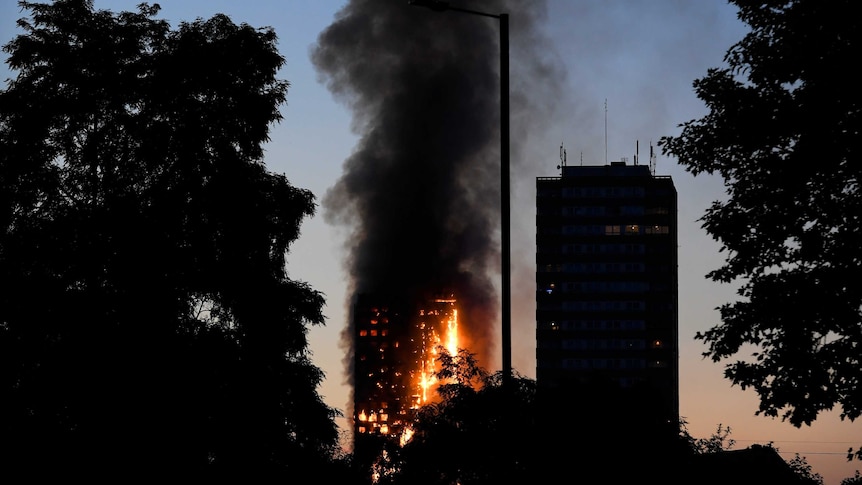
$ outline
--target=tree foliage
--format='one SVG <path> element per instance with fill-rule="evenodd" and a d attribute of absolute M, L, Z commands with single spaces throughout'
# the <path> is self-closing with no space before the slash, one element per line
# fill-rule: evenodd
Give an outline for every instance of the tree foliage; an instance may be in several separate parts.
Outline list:
<path fill-rule="evenodd" d="M 858 349 L 862 343 L 862 261 L 857 254 L 862 242 L 862 165 L 859 160 L 862 105 L 857 81 L 847 73 L 847 65 L 862 54 L 860 19 L 851 0 L 820 2 L 816 0 L 730 0 L 738 9 L 738 18 L 751 27 L 749 32 L 726 52 L 726 68 L 714 68 L 693 83 L 696 94 L 707 105 L 708 115 L 682 124 L 680 135 L 663 137 L 658 144 L 692 174 L 719 174 L 725 182 L 727 200 L 713 202 L 702 218 L 703 228 L 718 241 L 726 255 L 725 264 L 706 275 L 718 283 L 738 283 L 739 300 L 720 305 L 721 323 L 695 336 L 709 346 L 704 355 L 718 363 L 753 348 L 754 354 L 726 364 L 725 375 L 733 384 L 754 389 L 760 397 L 758 414 L 785 419 L 795 426 L 810 425 L 821 412 L 839 406 L 841 419 L 855 420 L 862 412 L 862 363 Z"/>
<path fill-rule="evenodd" d="M 694 438 L 689 432 L 687 426 L 687 422 L 684 418 L 680 418 L 680 436 L 683 442 L 687 444 L 691 452 L 695 454 L 710 454 L 730 450 L 736 443 L 735 439 L 730 438 L 731 430 L 730 426 L 724 426 L 720 423 L 718 424 L 715 432 L 710 436 L 706 438 Z"/>
<path fill-rule="evenodd" d="M 853 477 L 847 477 L 841 480 L 840 485 L 862 485 L 862 475 L 859 470 L 856 470 Z"/>
<path fill-rule="evenodd" d="M 453 356 L 440 346 L 441 369 L 436 375 L 443 384 L 438 387 L 440 401 L 422 406 L 413 424 L 411 438 L 402 446 L 385 447 L 384 459 L 377 463 L 381 475 L 378 484 L 459 484 L 468 485 L 528 481 L 537 471 L 535 459 L 537 429 L 535 425 L 535 381 L 515 374 L 512 378 L 510 387 L 502 387 L 502 372 L 490 374 L 480 367 L 473 354 L 463 349 Z"/>
<path fill-rule="evenodd" d="M 813 472 L 812 466 L 807 461 L 806 457 L 800 455 L 797 452 L 794 457 L 788 461 L 789 468 L 802 480 L 813 485 L 823 485 L 823 477 L 819 473 Z"/>
<path fill-rule="evenodd" d="M 310 465 L 333 450 L 337 441 L 336 412 L 325 405 L 316 391 L 323 373 L 309 361 L 307 326 L 323 323 L 323 296 L 305 283 L 287 278 L 284 258 L 291 242 L 299 236 L 301 221 L 315 212 L 314 196 L 265 169 L 262 156 L 270 125 L 278 121 L 289 83 L 275 77 L 284 60 L 277 51 L 275 31 L 235 24 L 224 15 L 182 23 L 175 29 L 156 17 L 158 5 L 141 4 L 137 12 L 96 11 L 89 0 L 61 0 L 48 4 L 19 2 L 30 15 L 17 23 L 24 32 L 3 46 L 8 66 L 17 74 L 0 93 L 0 436 L 4 465 L 39 472 L 50 470 L 86 474 L 122 472 L 131 476 L 192 473 L 196 476 L 282 472 Z"/>

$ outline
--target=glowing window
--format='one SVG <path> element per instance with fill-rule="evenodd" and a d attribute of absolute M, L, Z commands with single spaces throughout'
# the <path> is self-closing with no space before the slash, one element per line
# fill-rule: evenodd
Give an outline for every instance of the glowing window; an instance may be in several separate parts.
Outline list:
<path fill-rule="evenodd" d="M 362 338 L 363 337 L 367 336 L 368 333 L 367 330 L 363 330 L 365 329 L 361 330 L 360 330 L 359 334 Z"/>

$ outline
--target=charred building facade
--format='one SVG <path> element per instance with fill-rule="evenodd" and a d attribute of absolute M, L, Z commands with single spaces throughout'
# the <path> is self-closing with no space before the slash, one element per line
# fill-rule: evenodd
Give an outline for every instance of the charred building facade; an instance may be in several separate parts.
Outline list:
<path fill-rule="evenodd" d="M 437 356 L 441 347 L 452 353 L 457 352 L 457 327 L 458 321 L 455 297 L 451 294 L 441 293 L 422 298 L 417 302 L 403 296 L 361 294 L 356 300 L 353 310 L 355 346 L 353 382 L 354 392 L 354 435 L 371 435 L 400 438 L 409 427 L 419 407 L 433 399 Z"/>
<path fill-rule="evenodd" d="M 537 384 L 542 402 L 559 410 L 559 404 L 574 405 L 582 412 L 603 412 L 671 425 L 675 431 L 678 421 L 678 344 L 677 193 L 670 176 L 655 176 L 653 166 L 630 165 L 624 160 L 601 166 L 562 166 L 560 177 L 537 177 L 536 262 Z"/>

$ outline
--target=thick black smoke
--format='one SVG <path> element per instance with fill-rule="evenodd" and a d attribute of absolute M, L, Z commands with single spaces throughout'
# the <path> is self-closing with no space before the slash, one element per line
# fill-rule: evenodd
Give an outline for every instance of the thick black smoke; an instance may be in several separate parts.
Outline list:
<path fill-rule="evenodd" d="M 459 302 L 463 334 L 485 368 L 490 367 L 499 327 L 498 287 L 500 256 L 500 106 L 499 51 L 500 25 L 497 19 L 451 11 L 440 12 L 409 5 L 407 0 L 352 0 L 339 13 L 332 24 L 320 34 L 311 58 L 332 93 L 352 110 L 354 131 L 361 137 L 352 155 L 345 161 L 343 175 L 323 198 L 326 221 L 349 229 L 347 268 L 351 298 L 361 293 L 422 295 L 437 291 L 453 291 Z M 537 22 L 544 12 L 544 1 L 517 2 L 518 14 L 510 17 L 512 78 L 512 140 L 516 144 L 527 136 L 531 108 L 524 90 L 525 78 L 517 73 L 541 63 L 528 44 L 540 50 Z M 473 2 L 453 1 L 451 5 L 496 14 L 509 11 L 505 1 Z M 543 65 L 532 73 L 536 86 L 549 79 L 560 82 L 553 69 Z M 352 360 L 352 321 L 344 331 L 348 368 Z M 517 164 L 518 146 L 512 146 L 513 165 Z M 537 92 L 549 89 L 546 82 Z"/>

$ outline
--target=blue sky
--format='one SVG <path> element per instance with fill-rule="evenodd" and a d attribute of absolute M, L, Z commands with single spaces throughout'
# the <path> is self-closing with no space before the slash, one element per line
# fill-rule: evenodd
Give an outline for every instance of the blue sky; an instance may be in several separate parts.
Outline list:
<path fill-rule="evenodd" d="M 649 145 L 664 135 L 679 133 L 676 125 L 705 114 L 705 107 L 695 96 L 690 83 L 712 67 L 721 66 L 723 53 L 746 32 L 733 6 L 718 0 L 570 0 L 549 0 L 541 29 L 550 42 L 540 52 L 564 73 L 564 97 L 548 101 L 556 108 L 540 131 L 521 141 L 512 181 L 513 365 L 522 375 L 535 376 L 534 328 L 534 252 L 535 176 L 557 176 L 560 144 L 566 148 L 568 164 L 594 165 L 633 157 L 637 146 L 642 164 L 648 159 Z M 693 340 L 694 334 L 718 323 L 717 306 L 735 296 L 732 288 L 707 281 L 703 275 L 723 262 L 716 243 L 701 229 L 697 220 L 711 201 L 723 197 L 722 181 L 706 176 L 693 177 L 658 153 L 656 174 L 672 176 L 679 194 L 680 348 L 680 410 L 695 437 L 707 437 L 720 424 L 730 426 L 738 448 L 773 441 L 787 460 L 799 451 L 826 480 L 826 485 L 836 485 L 862 464 L 845 462 L 844 451 L 862 444 L 859 424 L 842 423 L 835 414 L 824 415 L 809 428 L 797 429 L 778 420 L 755 416 L 757 395 L 732 387 L 722 376 L 722 366 L 701 358 L 703 344 Z M 271 171 L 285 174 L 293 185 L 311 190 L 320 200 L 341 175 L 344 163 L 359 141 L 351 111 L 326 88 L 310 59 L 309 51 L 346 1 L 340 0 L 233 1 L 221 0 L 162 0 L 160 16 L 175 26 L 181 21 L 225 13 L 238 23 L 274 27 L 286 63 L 280 76 L 290 82 L 283 122 L 273 128 L 265 162 Z M 288 260 L 289 277 L 306 281 L 327 296 L 327 326 L 311 330 L 313 360 L 328 375 L 320 391 L 329 404 L 346 412 L 348 397 L 339 335 L 346 323 L 347 277 L 342 264 L 349 235 L 344 228 L 326 223 L 322 210 L 303 224 L 301 238 L 293 245 Z M 18 33 L 14 21 L 22 15 L 14 0 L 0 0 L 0 42 L 5 43 Z M 96 0 L 94 6 L 115 11 L 134 10 L 138 0 Z M 500 361 L 483 363 L 488 368 L 499 369 Z M 512 11 L 511 23 L 517 22 L 517 12 Z"/>

